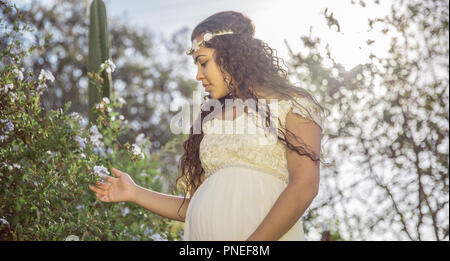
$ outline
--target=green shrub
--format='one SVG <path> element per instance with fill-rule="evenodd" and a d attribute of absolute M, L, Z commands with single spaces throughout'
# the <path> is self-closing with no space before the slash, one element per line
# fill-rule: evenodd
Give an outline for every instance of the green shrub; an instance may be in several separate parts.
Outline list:
<path fill-rule="evenodd" d="M 26 31 L 31 32 L 27 24 L 23 24 L 19 9 L 0 0 L 1 7 L 17 14 L 17 19 L 11 29 L 0 22 L 1 34 L 7 37 L 9 45 L 0 53 L 0 191 L 0 240 L 181 240 L 181 222 L 168 220 L 150 212 L 133 203 L 103 203 L 96 199 L 95 193 L 88 189 L 88 185 L 101 180 L 98 174 L 102 169 L 108 172 L 112 166 L 130 174 L 136 183 L 153 190 L 160 191 L 163 186 L 160 171 L 161 163 L 148 153 L 151 142 L 146 137 L 140 137 L 136 144 L 119 144 L 119 137 L 128 131 L 127 122 L 115 109 L 122 106 L 121 99 L 113 92 L 111 100 L 103 99 L 97 106 L 98 119 L 94 124 L 88 123 L 87 119 L 76 113 L 68 113 L 70 102 L 63 108 L 46 112 L 42 110 L 40 95 L 47 89 L 46 82 L 54 80 L 53 75 L 47 70 L 42 70 L 37 77 L 34 72 L 23 69 L 23 58 L 37 50 L 41 51 L 46 46 L 24 48 L 18 39 Z M 99 86 L 99 72 L 88 77 Z"/>

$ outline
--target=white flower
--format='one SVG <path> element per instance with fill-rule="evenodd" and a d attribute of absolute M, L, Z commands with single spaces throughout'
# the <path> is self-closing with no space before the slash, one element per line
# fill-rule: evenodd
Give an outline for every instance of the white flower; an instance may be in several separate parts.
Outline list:
<path fill-rule="evenodd" d="M 100 147 L 94 147 L 93 150 L 94 154 L 99 155 L 102 157 L 105 157 L 106 155 L 104 149 Z"/>
<path fill-rule="evenodd" d="M 64 240 L 67 241 L 79 241 L 79 237 L 75 235 L 70 235 Z"/>
<path fill-rule="evenodd" d="M 104 182 L 104 180 L 105 176 L 109 176 L 109 171 L 103 166 L 94 166 L 94 174 L 100 176 L 102 178 L 102 182 Z"/>
<path fill-rule="evenodd" d="M 132 151 L 135 156 L 138 156 L 142 158 L 143 160 L 144 158 L 144 154 L 141 149 L 140 147 L 135 144 L 133 144 L 132 147 L 133 151 Z"/>
<path fill-rule="evenodd" d="M 124 105 L 122 104 L 126 104 L 126 101 L 121 97 L 120 96 L 117 100 L 118 103 Z"/>
<path fill-rule="evenodd" d="M 214 36 L 210 33 L 206 33 L 206 35 L 205 33 L 203 39 L 206 41 L 208 41 L 212 39 L 213 37 Z"/>
<path fill-rule="evenodd" d="M 0 136 L 0 142 L 2 142 L 7 139 L 7 136 L 1 135 Z"/>
<path fill-rule="evenodd" d="M 200 46 L 199 48 L 200 42 L 199 44 L 195 38 L 193 41 L 193 47 L 194 51 L 195 51 L 199 50 Z"/>
<path fill-rule="evenodd" d="M 88 124 L 89 123 L 88 119 L 84 118 L 82 118 L 80 122 L 81 125 L 84 129 Z"/>
<path fill-rule="evenodd" d="M 98 103 L 95 108 L 98 109 L 96 110 L 103 109 L 104 108 L 104 104 L 102 103 Z"/>
<path fill-rule="evenodd" d="M 132 145 L 133 149 L 133 153 L 136 155 L 141 153 L 142 152 L 140 147 L 135 144 Z"/>
<path fill-rule="evenodd" d="M 153 230 L 149 227 L 147 226 L 144 232 L 144 235 L 147 236 L 149 234 L 153 234 Z"/>
<path fill-rule="evenodd" d="M 105 97 L 101 100 L 105 103 L 107 104 L 111 103 L 110 102 L 109 98 Z"/>
<path fill-rule="evenodd" d="M 124 116 L 123 115 L 119 115 L 119 120 L 124 120 Z"/>
<path fill-rule="evenodd" d="M 108 148 L 107 151 L 107 153 L 111 155 L 113 152 L 114 151 L 110 148 Z"/>
<path fill-rule="evenodd" d="M 12 122 L 10 120 L 8 123 L 7 121 L 6 128 L 8 132 L 10 131 L 13 131 L 14 130 L 14 126 Z"/>
<path fill-rule="evenodd" d="M 107 110 L 108 113 L 111 113 L 112 112 L 112 108 L 108 107 Z"/>
<path fill-rule="evenodd" d="M 96 125 L 92 125 L 90 129 L 91 134 L 95 135 L 98 134 L 99 134 L 98 129 Z"/>
<path fill-rule="evenodd" d="M 97 166 L 99 165 L 95 166 L 94 167 L 94 174 L 98 175 L 102 174 L 105 175 L 109 175 L 109 173 L 108 169 L 103 166 Z"/>
<path fill-rule="evenodd" d="M 122 209 L 122 215 L 125 216 L 130 213 L 130 211 L 128 207 L 124 207 L 126 208 Z"/>
<path fill-rule="evenodd" d="M 105 70 L 106 68 L 106 72 L 109 73 L 114 72 L 116 67 L 114 63 L 113 63 L 111 59 L 107 59 L 105 62 L 100 65 L 101 70 Z"/>
<path fill-rule="evenodd" d="M 69 116 L 78 120 L 81 120 L 81 115 L 80 114 L 76 112 L 72 112 Z"/>
<path fill-rule="evenodd" d="M 9 92 L 8 91 L 13 89 L 14 85 L 11 83 L 6 85 L 5 84 L 4 88 L 0 88 L 0 92 L 1 91 L 5 90 L 5 92 Z"/>
<path fill-rule="evenodd" d="M 102 135 L 100 134 L 98 135 L 92 135 L 91 134 L 90 139 L 94 146 L 99 147 L 103 146 L 102 145 L 102 142 L 101 141 Z"/>
<path fill-rule="evenodd" d="M 98 132 L 98 129 L 96 125 L 92 125 L 91 129 L 90 127 L 90 132 L 92 135 L 90 137 L 91 142 L 97 147 L 99 147 L 103 144 L 101 142 L 102 136 L 103 135 Z"/>
<path fill-rule="evenodd" d="M 17 169 L 21 169 L 21 165 L 17 164 L 18 163 L 13 163 L 13 167 Z"/>
<path fill-rule="evenodd" d="M 69 115 L 69 116 L 75 119 L 79 122 L 80 125 L 84 127 L 85 126 L 84 123 L 85 125 L 84 119 L 79 113 L 75 112 L 74 112 Z"/>
<path fill-rule="evenodd" d="M 77 136 L 73 139 L 78 142 L 80 148 L 83 149 L 85 148 L 86 143 L 86 139 L 82 138 L 78 136 Z"/>
<path fill-rule="evenodd" d="M 150 238 L 154 240 L 155 241 L 167 241 L 167 239 L 163 237 L 159 234 L 153 234 Z"/>
<path fill-rule="evenodd" d="M 21 81 L 24 79 L 23 72 L 24 69 L 22 67 L 20 70 L 16 68 L 14 68 L 13 71 L 13 73 L 15 73 L 18 80 Z"/>
<path fill-rule="evenodd" d="M 40 83 L 36 89 L 36 91 L 43 89 L 47 89 L 47 85 L 44 83 L 41 84 Z"/>
<path fill-rule="evenodd" d="M 145 143 L 146 139 L 145 140 L 145 135 L 144 133 L 140 133 L 140 134 L 136 136 L 135 143 L 139 145 L 141 145 Z"/>
<path fill-rule="evenodd" d="M 11 121 L 7 121 L 9 122 L 6 122 L 6 128 L 5 133 L 7 134 L 12 131 L 14 131 L 14 125 Z"/>
<path fill-rule="evenodd" d="M 327 231 L 328 230 L 328 226 L 324 223 L 323 222 L 319 222 L 320 225 L 323 231 Z"/>
<path fill-rule="evenodd" d="M 86 159 L 86 156 L 83 152 L 82 154 L 81 152 L 80 157 Z"/>
<path fill-rule="evenodd" d="M 48 80 L 52 82 L 55 80 L 55 79 L 51 72 L 47 71 L 48 70 L 41 69 L 41 71 L 39 77 L 38 76 L 39 81 L 44 81 Z"/>
<path fill-rule="evenodd" d="M 0 223 L 1 223 L 5 225 L 9 225 L 9 222 L 4 218 L 0 218 Z"/>

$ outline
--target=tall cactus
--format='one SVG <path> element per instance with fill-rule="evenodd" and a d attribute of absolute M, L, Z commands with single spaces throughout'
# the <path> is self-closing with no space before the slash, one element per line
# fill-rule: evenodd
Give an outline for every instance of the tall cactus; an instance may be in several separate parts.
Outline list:
<path fill-rule="evenodd" d="M 88 69 L 90 73 L 96 72 L 100 69 L 100 65 L 108 59 L 110 58 L 110 50 L 109 33 L 105 6 L 102 0 L 93 0 L 90 6 L 90 21 L 88 37 L 89 37 Z M 88 92 L 89 96 L 88 107 L 89 105 L 88 113 L 89 121 L 92 122 L 95 120 L 93 110 L 95 109 L 95 105 L 99 102 L 99 97 L 97 89 L 93 83 L 89 82 Z M 101 75 L 103 79 L 102 90 L 102 97 L 110 98 L 110 88 L 112 88 L 112 82 L 111 73 L 105 70 Z"/>

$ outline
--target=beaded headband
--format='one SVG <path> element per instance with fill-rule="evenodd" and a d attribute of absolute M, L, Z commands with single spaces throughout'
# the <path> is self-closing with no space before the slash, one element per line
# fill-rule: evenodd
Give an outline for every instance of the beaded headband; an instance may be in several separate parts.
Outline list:
<path fill-rule="evenodd" d="M 199 50 L 200 45 L 204 44 L 204 43 L 209 41 L 216 36 L 224 35 L 229 34 L 234 34 L 234 32 L 230 29 L 228 30 L 224 30 L 214 33 L 209 32 L 205 33 L 202 41 L 201 42 L 197 42 L 197 41 L 195 38 L 192 43 L 192 47 L 187 50 L 186 53 L 187 55 L 191 55 L 192 54 L 196 51 Z"/>

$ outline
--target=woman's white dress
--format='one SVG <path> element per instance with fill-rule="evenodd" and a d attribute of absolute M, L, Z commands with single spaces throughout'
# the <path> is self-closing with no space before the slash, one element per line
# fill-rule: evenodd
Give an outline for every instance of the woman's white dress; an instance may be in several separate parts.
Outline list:
<path fill-rule="evenodd" d="M 231 120 L 215 118 L 202 124 L 204 136 L 201 142 L 199 154 L 206 179 L 199 187 L 191 199 L 187 210 L 184 227 L 184 240 L 191 241 L 197 240 L 212 241 L 244 241 L 255 231 L 268 213 L 277 199 L 289 182 L 289 176 L 286 157 L 286 147 L 274 135 L 258 126 L 262 126 L 261 116 L 250 109 L 248 114 L 244 113 Z M 295 98 L 304 107 L 300 107 L 290 100 L 283 100 L 276 103 L 269 103 L 271 113 L 275 119 L 279 117 L 281 124 L 285 127 L 286 114 L 291 111 L 303 117 L 312 120 L 323 129 L 323 118 L 315 104 L 303 97 Z M 305 239 L 301 217 L 294 226 L 278 240 L 282 241 L 301 241 Z"/>

